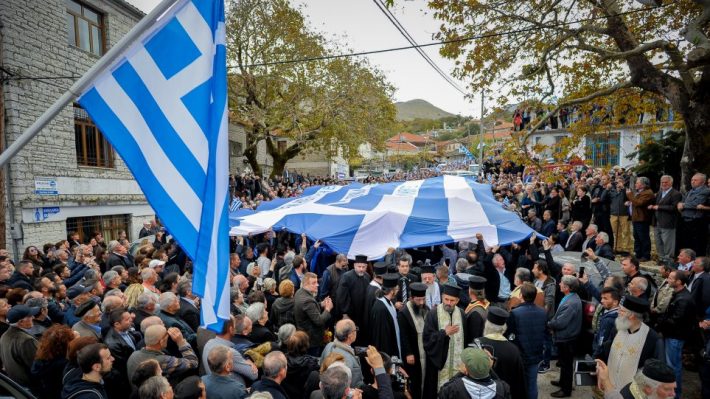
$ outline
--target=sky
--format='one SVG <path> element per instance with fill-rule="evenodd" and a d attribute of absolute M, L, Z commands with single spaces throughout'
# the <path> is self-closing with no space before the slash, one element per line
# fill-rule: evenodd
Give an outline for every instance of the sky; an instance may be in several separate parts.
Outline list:
<path fill-rule="evenodd" d="M 314 30 L 322 33 L 327 37 L 337 41 L 354 52 L 366 51 L 408 46 L 409 44 L 377 6 L 373 0 L 290 0 L 292 4 L 305 6 L 303 10 Z M 384 72 L 388 79 L 397 89 L 394 95 L 396 101 L 406 101 L 414 99 L 423 99 L 450 113 L 476 116 L 480 115 L 480 96 L 474 97 L 474 102 L 465 99 L 463 95 L 449 84 L 413 49 L 366 56 L 370 62 Z M 417 43 L 422 44 L 434 41 L 432 36 L 437 30 L 439 25 L 426 5 L 427 0 L 397 0 L 392 10 L 396 17 Z M 423 49 L 439 68 L 450 75 L 455 61 L 442 58 L 438 53 L 439 46 L 430 46 Z M 147 13 L 157 5 L 160 0 L 129 0 L 127 1 Z M 457 81 L 459 87 L 465 88 L 465 83 Z"/>

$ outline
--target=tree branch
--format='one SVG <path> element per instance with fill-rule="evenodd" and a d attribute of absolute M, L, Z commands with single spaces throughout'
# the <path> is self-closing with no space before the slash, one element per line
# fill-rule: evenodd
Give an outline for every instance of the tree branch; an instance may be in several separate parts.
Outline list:
<path fill-rule="evenodd" d="M 701 14 L 690 21 L 683 31 L 681 32 L 686 40 L 696 46 L 688 55 L 688 63 L 695 66 L 699 66 L 710 61 L 710 41 L 704 31 L 705 26 L 710 22 L 710 0 L 694 0 L 694 2 L 702 6 L 703 10 Z"/>

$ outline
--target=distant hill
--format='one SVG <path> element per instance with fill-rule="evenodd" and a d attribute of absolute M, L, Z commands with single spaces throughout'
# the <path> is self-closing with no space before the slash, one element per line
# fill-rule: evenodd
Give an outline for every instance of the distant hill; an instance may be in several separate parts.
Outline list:
<path fill-rule="evenodd" d="M 456 116 L 441 109 L 422 99 L 415 99 L 404 102 L 396 102 L 395 105 L 397 109 L 397 119 L 401 121 L 410 121 L 418 118 L 425 119 L 437 119 L 449 116 Z"/>

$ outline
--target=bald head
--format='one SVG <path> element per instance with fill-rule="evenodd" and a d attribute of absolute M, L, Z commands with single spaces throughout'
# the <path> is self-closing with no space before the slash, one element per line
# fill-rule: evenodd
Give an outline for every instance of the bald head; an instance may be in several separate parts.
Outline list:
<path fill-rule="evenodd" d="M 149 316 L 142 320 L 140 324 L 141 333 L 146 334 L 147 330 L 149 327 L 158 325 L 159 326 L 164 326 L 164 322 L 157 316 Z"/>
<path fill-rule="evenodd" d="M 114 310 L 122 306 L 123 306 L 123 299 L 117 296 L 108 296 L 106 297 L 105 297 L 102 303 L 102 311 L 105 313 L 109 313 Z"/>
<path fill-rule="evenodd" d="M 161 341 L 167 332 L 166 328 L 161 325 L 152 325 L 146 329 L 145 334 L 145 338 L 144 338 L 146 346 L 155 346 L 159 345 Z"/>
<path fill-rule="evenodd" d="M 342 319 L 336 323 L 335 328 L 335 336 L 338 341 L 348 344 L 352 343 L 356 338 L 355 334 L 353 334 L 356 330 L 356 325 L 352 320 L 348 319 Z"/>

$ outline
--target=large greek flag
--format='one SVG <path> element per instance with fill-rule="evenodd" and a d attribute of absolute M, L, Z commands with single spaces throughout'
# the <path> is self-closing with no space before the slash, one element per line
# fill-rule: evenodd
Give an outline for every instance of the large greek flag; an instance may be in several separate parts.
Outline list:
<path fill-rule="evenodd" d="M 345 186 L 313 187 L 305 190 L 302 196 L 295 199 L 279 199 L 263 203 L 256 211 L 243 210 L 230 214 L 231 235 L 244 235 L 261 233 L 272 227 L 306 234 L 312 239 L 320 239 L 335 251 L 345 253 L 352 258 L 358 254 L 367 255 L 371 260 L 383 257 L 389 247 L 398 248 L 412 248 L 459 241 L 475 241 L 476 233 L 481 233 L 487 246 L 502 245 L 527 239 L 535 232 L 522 221 L 518 215 L 506 210 L 493 197 L 490 185 L 477 183 L 470 178 L 447 175 L 431 179 L 372 185 L 353 184 Z"/>
<path fill-rule="evenodd" d="M 81 94 L 79 101 L 131 170 L 149 202 L 168 229 L 194 262 L 193 292 L 202 297 L 202 323 L 214 329 L 220 328 L 222 321 L 229 318 L 228 171 L 227 102 L 224 6 L 221 0 L 178 0 L 155 24 L 134 43 Z"/>

